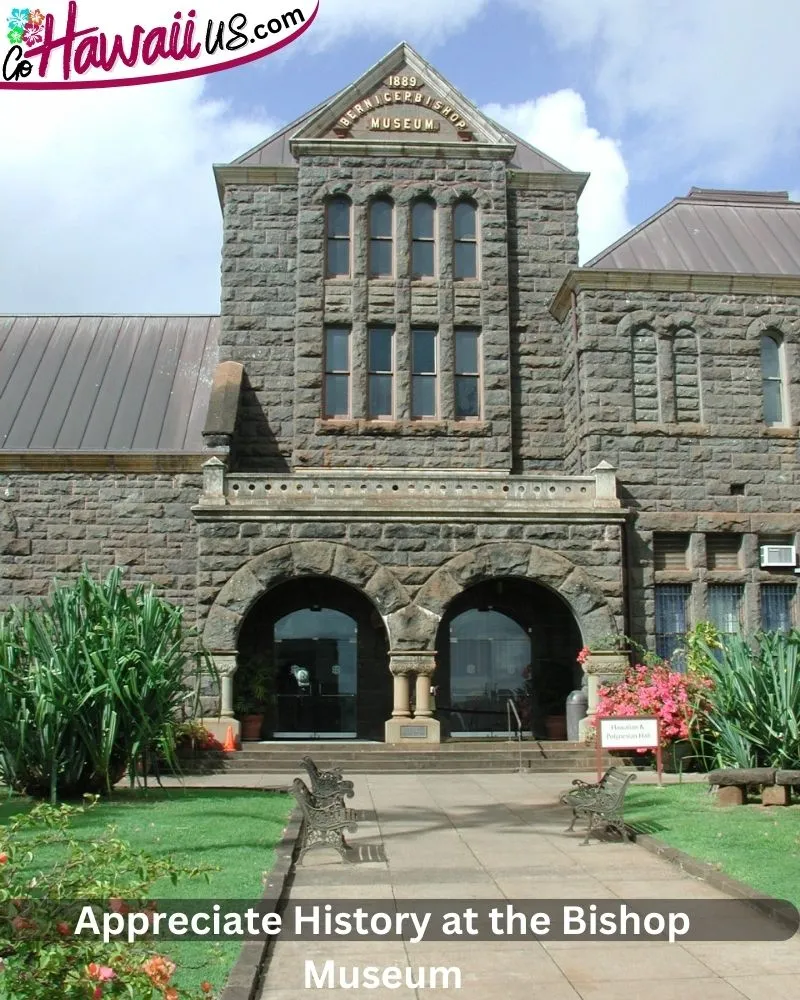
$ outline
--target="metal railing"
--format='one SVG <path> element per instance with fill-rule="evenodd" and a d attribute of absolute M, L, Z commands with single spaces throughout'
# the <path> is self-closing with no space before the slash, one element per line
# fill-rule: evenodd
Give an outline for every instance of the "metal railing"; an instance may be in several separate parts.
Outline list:
<path fill-rule="evenodd" d="M 516 723 L 516 727 L 518 751 L 518 760 L 519 772 L 523 773 L 522 750 L 522 722 L 516 704 L 512 698 L 508 698 L 506 706 L 507 712 L 507 719 L 509 742 L 513 740 L 511 719 L 513 714 Z"/>

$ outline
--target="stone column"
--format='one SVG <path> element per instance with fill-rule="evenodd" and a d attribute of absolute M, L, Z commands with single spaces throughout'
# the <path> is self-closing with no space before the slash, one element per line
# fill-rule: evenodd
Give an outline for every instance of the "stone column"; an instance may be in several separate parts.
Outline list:
<path fill-rule="evenodd" d="M 430 688 L 431 678 L 435 670 L 434 651 L 390 651 L 390 669 L 394 679 L 394 704 L 392 718 L 385 723 L 385 739 L 387 743 L 440 743 L 440 723 L 432 717 L 430 705 Z M 413 720 L 409 719 L 408 699 L 410 678 L 413 674 L 416 678 L 416 712 Z"/>
<path fill-rule="evenodd" d="M 224 741 L 229 726 L 233 727 L 234 736 L 238 740 L 240 733 L 240 722 L 234 718 L 233 699 L 233 678 L 238 666 L 236 653 L 214 653 L 212 657 L 219 676 L 220 688 L 220 714 L 216 717 L 205 717 L 200 720 L 220 741 Z"/>
<path fill-rule="evenodd" d="M 581 741 L 587 740 L 589 727 L 593 725 L 597 712 L 599 687 L 617 683 L 621 681 L 629 664 L 628 654 L 614 651 L 591 653 L 583 666 L 584 671 L 588 679 L 588 714 L 580 723 L 579 732 Z"/>

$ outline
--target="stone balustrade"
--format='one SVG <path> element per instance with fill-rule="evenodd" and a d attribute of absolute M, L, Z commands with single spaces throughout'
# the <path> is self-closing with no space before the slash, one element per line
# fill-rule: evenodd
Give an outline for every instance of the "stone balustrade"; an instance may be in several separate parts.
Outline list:
<path fill-rule="evenodd" d="M 222 461 L 211 459 L 204 467 L 204 492 L 200 499 L 200 507 L 224 507 L 246 511 L 322 513 L 326 511 L 369 513 L 424 513 L 450 515 L 462 509 L 473 514 L 482 508 L 489 514 L 498 516 L 542 510 L 551 513 L 562 510 L 568 512 L 619 509 L 614 470 L 608 463 L 601 463 L 590 476 L 538 475 L 514 475 L 492 472 L 404 470 L 305 470 L 287 474 L 228 474 Z"/>

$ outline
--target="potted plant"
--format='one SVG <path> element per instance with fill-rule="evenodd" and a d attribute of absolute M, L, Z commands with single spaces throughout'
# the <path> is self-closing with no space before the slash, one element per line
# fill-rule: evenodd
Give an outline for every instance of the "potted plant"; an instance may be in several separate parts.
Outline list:
<path fill-rule="evenodd" d="M 241 724 L 241 738 L 243 742 L 260 740 L 270 693 L 268 670 L 263 662 L 251 661 L 241 665 L 235 678 L 236 694 L 234 707 Z"/>

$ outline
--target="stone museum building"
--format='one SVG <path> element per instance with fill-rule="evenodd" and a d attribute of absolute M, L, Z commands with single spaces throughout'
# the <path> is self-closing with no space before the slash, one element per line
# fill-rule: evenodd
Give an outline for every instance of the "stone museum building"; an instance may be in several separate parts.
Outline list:
<path fill-rule="evenodd" d="M 330 738 L 420 742 L 506 732 L 510 699 L 536 737 L 562 737 L 565 697 L 583 683 L 576 652 L 624 633 L 670 657 L 696 622 L 710 619 L 725 633 L 789 627 L 797 622 L 796 568 L 800 474 L 800 206 L 783 193 L 691 189 L 584 266 L 578 266 L 577 204 L 589 177 L 567 169 L 491 120 L 404 43 L 355 82 L 214 174 L 224 222 L 219 316 L 0 316 L 0 604 L 33 598 L 86 565 L 98 575 L 116 564 L 186 607 L 220 669 L 220 726 L 247 715 L 261 739 Z"/>

